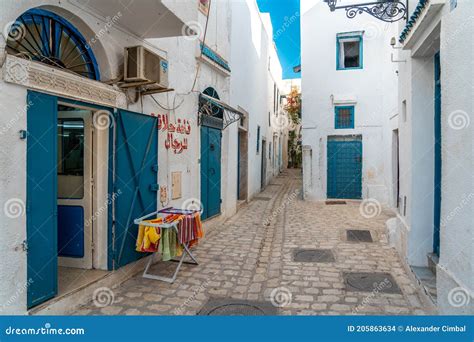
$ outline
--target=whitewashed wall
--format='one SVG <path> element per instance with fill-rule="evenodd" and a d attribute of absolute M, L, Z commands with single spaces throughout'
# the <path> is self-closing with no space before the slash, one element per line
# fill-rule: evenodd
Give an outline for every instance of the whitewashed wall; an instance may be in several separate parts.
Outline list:
<path fill-rule="evenodd" d="M 277 130 L 274 122 L 269 124 L 269 115 L 274 116 L 273 103 L 273 87 L 274 81 L 281 88 L 282 69 L 273 44 L 271 24 L 269 14 L 260 13 L 254 0 L 232 1 L 232 64 L 234 77 L 231 78 L 231 102 L 234 107 L 240 106 L 249 113 L 248 173 L 249 181 L 249 198 L 261 191 L 262 137 L 266 138 L 267 146 L 266 157 L 267 161 L 267 184 L 277 172 L 272 166 L 268 148 L 269 144 L 273 141 L 273 133 Z M 260 125 L 260 147 L 257 153 L 257 129 Z"/>
<path fill-rule="evenodd" d="M 188 37 L 154 39 L 152 43 L 167 51 L 170 73 L 170 86 L 176 90 L 170 93 L 155 96 L 161 105 L 175 110 L 167 111 L 156 106 L 151 99 L 147 99 L 147 103 L 158 113 L 169 113 L 171 121 L 181 117 L 193 121 L 191 138 L 188 151 L 176 156 L 173 151 L 164 149 L 164 140 L 167 134 L 160 135 L 159 158 L 161 169 L 159 176 L 159 184 L 168 184 L 168 192 L 171 193 L 171 172 L 182 172 L 182 198 L 174 201 L 170 200 L 166 205 L 179 206 L 187 199 L 200 199 L 200 165 L 198 160 L 200 153 L 200 129 L 197 125 L 198 94 L 208 87 L 213 87 L 224 102 L 229 102 L 229 91 L 230 77 L 212 66 L 202 62 L 198 71 L 196 58 L 199 47 L 199 40 Z M 208 29 L 205 40 L 207 45 L 226 59 L 230 61 L 230 8 L 227 1 L 212 2 L 209 16 Z M 236 202 L 235 196 L 236 190 L 228 180 L 235 178 L 237 151 L 235 144 L 229 144 L 235 134 L 236 123 L 223 131 L 222 146 L 222 189 L 221 194 L 223 215 L 230 215 L 235 212 Z M 204 32 L 206 24 L 206 17 L 195 8 L 192 17 L 181 15 L 187 11 L 182 11 L 182 2 L 175 2 L 179 6 L 175 10 L 175 14 L 200 33 L 200 39 L 204 39 Z M 198 76 L 194 89 L 192 87 L 197 71 Z"/>
<path fill-rule="evenodd" d="M 474 314 L 474 180 L 473 176 L 474 160 L 474 106 L 472 94 L 474 62 L 474 56 L 473 49 L 463 49 L 465 42 L 472 41 L 474 34 L 474 2 L 465 0 L 459 0 L 457 8 L 452 11 L 446 11 L 441 27 L 441 54 L 442 104 L 442 171 L 441 234 L 440 259 L 437 271 L 439 309 L 445 314 Z M 454 292 L 460 288 L 465 290 L 470 297 L 469 303 L 458 308 L 452 305 Z"/>
<path fill-rule="evenodd" d="M 434 65 L 433 58 L 434 50 L 439 50 L 441 58 L 441 77 L 442 171 L 440 257 L 436 272 L 438 309 L 441 314 L 472 314 L 474 310 L 474 255 L 472 246 L 474 241 L 474 188 L 472 169 L 474 161 L 473 149 L 473 105 L 471 96 L 473 59 L 472 49 L 464 49 L 463 45 L 474 33 L 473 21 L 474 3 L 468 0 L 457 0 L 457 8 L 452 8 L 447 0 L 437 14 L 432 18 L 414 47 L 425 46 L 431 47 L 424 54 L 417 50 L 401 50 L 397 58 L 407 61 L 399 66 L 399 107 L 401 113 L 406 100 L 406 116 L 399 118 L 401 159 L 400 164 L 400 196 L 407 199 L 405 215 L 402 211 L 397 218 L 396 239 L 402 259 L 412 266 L 428 266 L 428 254 L 433 253 L 433 218 L 434 154 L 433 150 L 434 134 Z M 412 0 L 408 3 L 412 12 L 418 1 Z M 440 33 L 439 40 L 432 39 L 438 35 L 429 33 L 439 29 Z M 399 26 L 399 33 L 404 27 L 403 21 Z"/>

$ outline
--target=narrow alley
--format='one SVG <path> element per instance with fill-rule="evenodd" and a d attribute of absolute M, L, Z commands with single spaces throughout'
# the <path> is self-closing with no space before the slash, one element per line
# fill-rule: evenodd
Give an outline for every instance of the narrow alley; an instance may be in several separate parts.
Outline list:
<path fill-rule="evenodd" d="M 78 315 L 196 315 L 259 314 L 300 315 L 379 314 L 397 315 L 434 313 L 424 304 L 423 299 L 402 266 L 396 251 L 388 245 L 385 230 L 385 222 L 392 214 L 386 210 L 371 211 L 369 216 L 362 211 L 361 202 L 349 201 L 345 204 L 318 203 L 304 202 L 301 197 L 301 171 L 288 169 L 276 178 L 259 194 L 223 224 L 210 229 L 206 236 L 194 250 L 199 266 L 184 264 L 175 282 L 171 284 L 143 278 L 141 272 L 114 289 L 102 289 L 105 293 L 96 293 L 93 301 L 74 313 Z M 361 240 L 372 238 L 373 242 L 348 241 L 347 230 L 368 230 L 370 235 L 355 236 Z M 163 263 L 159 261 L 153 267 L 153 272 L 166 272 L 167 267 L 175 267 L 172 262 Z M 357 272 L 362 274 L 362 278 L 357 280 Z M 316 261 L 311 262 L 310 257 L 317 257 Z"/>

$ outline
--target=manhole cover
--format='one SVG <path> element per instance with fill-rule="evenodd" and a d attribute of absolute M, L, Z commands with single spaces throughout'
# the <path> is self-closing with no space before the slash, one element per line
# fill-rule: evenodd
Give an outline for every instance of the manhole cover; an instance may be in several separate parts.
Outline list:
<path fill-rule="evenodd" d="M 257 197 L 259 196 L 252 198 L 257 201 L 269 201 L 272 199 L 269 197 Z"/>
<path fill-rule="evenodd" d="M 329 200 L 324 203 L 327 205 L 345 205 L 346 203 L 346 201 L 337 201 Z"/>
<path fill-rule="evenodd" d="M 293 260 L 296 262 L 307 262 L 322 263 L 335 262 L 335 257 L 331 250 L 327 249 L 298 249 L 293 252 Z"/>
<path fill-rule="evenodd" d="M 369 230 L 348 230 L 346 231 L 347 237 L 347 241 L 356 242 L 373 242 L 373 240 L 371 234 Z"/>
<path fill-rule="evenodd" d="M 231 299 L 210 299 L 199 312 L 198 315 L 221 316 L 254 316 L 277 315 L 277 308 L 267 302 L 251 301 Z"/>
<path fill-rule="evenodd" d="M 360 273 L 345 273 L 343 274 L 345 286 L 347 291 L 375 292 L 397 294 L 403 294 L 392 276 L 388 273 L 368 273 L 362 272 Z"/>

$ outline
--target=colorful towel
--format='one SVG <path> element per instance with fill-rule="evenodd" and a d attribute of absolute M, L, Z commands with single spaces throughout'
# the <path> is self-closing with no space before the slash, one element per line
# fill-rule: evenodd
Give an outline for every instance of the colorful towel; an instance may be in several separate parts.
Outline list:
<path fill-rule="evenodd" d="M 199 212 L 187 215 L 173 214 L 167 216 L 163 219 L 160 218 L 147 221 L 143 224 L 139 226 L 136 246 L 136 250 L 140 252 L 158 252 L 162 254 L 162 261 L 168 261 L 183 254 L 183 244 L 191 247 L 197 244 L 199 239 L 204 236 Z M 169 228 L 163 229 L 156 227 L 147 226 L 146 223 L 173 223 L 177 224 L 178 233 L 173 229 Z"/>
<path fill-rule="evenodd" d="M 160 252 L 162 256 L 162 261 L 168 261 L 174 258 L 182 255 L 182 248 L 178 241 L 176 231 L 173 229 L 162 229 L 162 236 L 159 243 L 158 252 Z"/>
<path fill-rule="evenodd" d="M 184 215 L 180 217 L 180 222 L 178 226 L 179 238 L 179 242 L 185 244 L 190 243 L 191 245 L 195 245 L 199 239 L 203 237 L 202 223 L 201 222 L 199 213 L 195 213 L 191 215 Z"/>
<path fill-rule="evenodd" d="M 148 226 L 144 225 L 139 225 L 138 234 L 136 244 L 136 250 L 139 252 L 156 252 L 158 249 L 158 243 L 160 239 L 160 228 L 156 227 Z M 144 223 L 161 223 L 163 219 L 158 219 L 146 221 Z"/>

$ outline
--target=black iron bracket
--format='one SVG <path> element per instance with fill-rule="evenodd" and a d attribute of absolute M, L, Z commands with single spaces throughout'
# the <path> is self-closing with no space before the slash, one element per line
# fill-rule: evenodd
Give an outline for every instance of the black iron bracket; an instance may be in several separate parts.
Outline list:
<path fill-rule="evenodd" d="M 332 12 L 338 9 L 344 9 L 346 12 L 346 16 L 351 19 L 355 17 L 359 14 L 366 13 L 382 21 L 392 23 L 403 19 L 407 20 L 407 6 L 402 1 L 396 0 L 387 0 L 383 2 L 380 1 L 340 6 L 336 6 L 336 0 L 325 0 Z"/>

